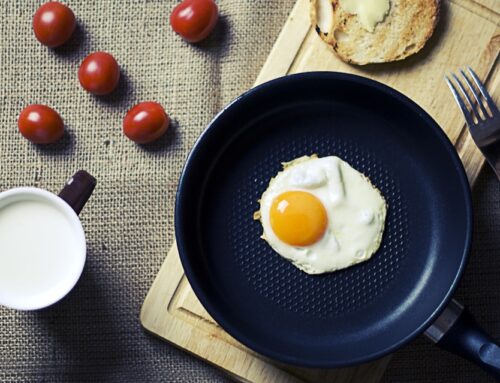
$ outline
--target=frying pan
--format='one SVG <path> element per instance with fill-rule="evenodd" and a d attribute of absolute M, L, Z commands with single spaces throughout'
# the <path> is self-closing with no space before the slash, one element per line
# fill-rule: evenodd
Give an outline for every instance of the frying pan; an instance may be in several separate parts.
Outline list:
<path fill-rule="evenodd" d="M 184 270 L 195 293 L 208 312 L 228 333 L 253 350 L 282 362 L 309 367 L 333 368 L 366 362 L 398 349 L 425 331 L 439 345 L 474 360 L 492 373 L 498 375 L 500 358 L 499 346 L 478 328 L 470 315 L 451 299 L 464 269 L 471 247 L 472 218 L 471 195 L 465 172 L 453 146 L 434 120 L 422 109 L 402 94 L 380 83 L 354 75 L 328 72 L 314 72 L 283 77 L 256 87 L 235 100 L 216 116 L 198 140 L 188 158 L 180 179 L 176 202 L 175 223 L 177 244 Z M 369 177 L 388 201 L 388 215 L 381 247 L 371 260 L 343 270 L 323 275 L 307 275 L 279 256 L 260 237 L 263 228 L 252 216 L 259 208 L 258 201 L 272 177 L 280 171 L 282 163 L 313 152 L 322 157 L 335 154 Z"/>

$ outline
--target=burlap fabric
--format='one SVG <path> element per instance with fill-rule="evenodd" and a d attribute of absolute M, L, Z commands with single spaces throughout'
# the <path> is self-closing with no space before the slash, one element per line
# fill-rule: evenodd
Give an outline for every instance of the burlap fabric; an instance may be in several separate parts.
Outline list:
<path fill-rule="evenodd" d="M 88 239 L 88 260 L 83 276 L 74 291 L 56 306 L 39 312 L 23 313 L 0 308 L 0 382 L 34 381 L 53 382 L 94 381 L 142 382 L 149 381 L 187 382 L 228 380 L 223 374 L 175 348 L 144 333 L 138 319 L 141 304 L 172 242 L 173 208 L 176 185 L 182 164 L 196 138 L 220 107 L 251 86 L 295 0 L 218 0 L 222 16 L 214 35 L 202 44 L 190 46 L 173 34 L 168 25 L 168 14 L 177 1 L 75 1 L 67 1 L 77 15 L 79 27 L 73 39 L 65 48 L 52 51 L 40 45 L 31 32 L 31 18 L 40 1 L 2 1 L 0 12 L 0 190 L 18 186 L 36 186 L 57 192 L 68 176 L 78 169 L 86 169 L 98 179 L 98 187 L 81 215 Z M 493 334 L 500 335 L 499 282 L 500 257 L 496 254 L 500 246 L 499 185 L 490 172 L 485 172 L 476 190 L 477 232 L 473 257 L 459 295 Z M 417 341 L 396 355 L 386 375 L 385 382 L 469 382 L 486 381 L 486 376 L 468 364 L 438 351 L 423 341 Z M 148 147 L 138 147 L 121 134 L 121 121 L 127 109 L 141 100 L 155 100 L 164 105 L 175 123 L 161 141 Z M 68 133 L 59 144 L 42 148 L 31 145 L 17 133 L 16 120 L 21 108 L 30 103 L 45 103 L 57 109 L 65 121 Z M 118 92 L 106 97 L 92 97 L 80 88 L 77 78 L 78 65 L 87 53 L 99 50 L 109 51 L 117 58 L 123 72 Z"/>

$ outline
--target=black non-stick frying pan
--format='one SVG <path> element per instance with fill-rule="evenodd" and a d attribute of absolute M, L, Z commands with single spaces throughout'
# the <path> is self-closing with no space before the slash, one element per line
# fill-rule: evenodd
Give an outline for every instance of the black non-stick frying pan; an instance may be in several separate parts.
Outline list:
<path fill-rule="evenodd" d="M 355 364 L 378 358 L 402 346 L 433 325 L 450 301 L 467 261 L 471 245 L 472 215 L 470 190 L 462 164 L 449 140 L 431 117 L 407 97 L 380 83 L 353 75 L 321 72 L 283 77 L 254 88 L 228 105 L 211 123 L 198 140 L 188 159 L 180 180 L 175 211 L 177 245 L 186 274 L 195 293 L 208 312 L 227 332 L 252 349 L 276 360 L 297 365 L 331 368 Z M 275 253 L 260 237 L 262 230 L 260 223 L 252 218 L 259 206 L 258 200 L 272 177 L 280 171 L 282 162 L 313 153 L 323 156 L 334 155 L 341 157 L 367 176 L 382 192 L 388 203 L 388 217 L 381 247 L 371 260 L 344 270 L 322 275 L 307 275 Z M 481 363 L 492 372 L 498 371 L 499 349 L 485 334 L 466 326 L 473 322 L 454 305 L 429 332 L 441 344 Z"/>

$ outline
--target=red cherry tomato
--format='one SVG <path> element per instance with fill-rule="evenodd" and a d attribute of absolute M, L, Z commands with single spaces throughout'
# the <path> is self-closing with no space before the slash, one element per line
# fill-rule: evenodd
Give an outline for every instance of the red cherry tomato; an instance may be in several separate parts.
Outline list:
<path fill-rule="evenodd" d="M 213 31 L 218 19 L 218 8 L 213 0 L 184 0 L 183 2 L 176 6 L 170 16 L 170 22 L 172 29 L 186 40 L 190 42 L 198 42 L 206 38 Z"/>
<path fill-rule="evenodd" d="M 51 108 L 44 105 L 34 104 L 28 106 L 24 109 L 21 112 L 18 119 L 18 127 L 21 134 L 27 139 L 36 144 L 47 144 L 56 142 L 57 140 L 61 138 L 64 132 L 64 125 L 63 121 L 57 112 Z"/>
<path fill-rule="evenodd" d="M 76 27 L 76 21 L 75 16 L 71 9 L 65 5 L 55 1 L 44 4 L 38 8 L 33 18 L 32 24 L 35 35 L 39 42 L 51 48 L 60 46 L 69 40 Z"/>
<path fill-rule="evenodd" d="M 115 89 L 118 84 L 120 76 L 120 68 L 113 56 L 105 52 L 95 52 L 86 57 L 81 64 L 78 72 L 78 76 L 80 83 L 84 89 L 91 93 L 98 95 L 103 95 L 111 93 Z"/>
<path fill-rule="evenodd" d="M 126 115 L 123 122 L 123 131 L 126 136 L 133 141 L 140 144 L 149 143 L 156 140 L 166 132 L 170 122 L 170 119 L 161 105 L 155 102 L 143 102 L 136 105 L 129 110 Z"/>

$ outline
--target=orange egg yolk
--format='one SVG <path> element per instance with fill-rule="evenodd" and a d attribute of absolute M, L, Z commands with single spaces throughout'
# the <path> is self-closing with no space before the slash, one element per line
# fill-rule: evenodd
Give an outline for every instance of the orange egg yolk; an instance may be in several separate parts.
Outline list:
<path fill-rule="evenodd" d="M 307 246 L 313 244 L 321 239 L 326 230 L 328 221 L 326 211 L 320 200 L 312 194 L 304 191 L 289 191 L 281 194 L 274 199 L 270 211 L 270 223 L 273 231 L 280 240 L 292 246 Z"/>

